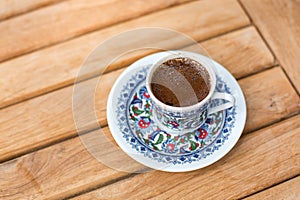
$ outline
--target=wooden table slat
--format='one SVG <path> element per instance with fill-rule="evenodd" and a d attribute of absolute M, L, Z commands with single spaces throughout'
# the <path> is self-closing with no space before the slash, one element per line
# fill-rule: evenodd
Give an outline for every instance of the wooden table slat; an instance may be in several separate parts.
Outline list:
<path fill-rule="evenodd" d="M 257 128 L 263 127 L 264 125 L 269 123 L 278 121 L 289 114 L 296 113 L 300 111 L 300 97 L 299 97 L 280 67 L 277 67 L 270 70 L 260 73 L 256 75 L 245 78 L 239 81 L 239 83 L 246 97 L 247 111 L 247 120 L 244 131 L 249 132 Z"/>
<path fill-rule="evenodd" d="M 203 0 L 189 3 L 171 8 L 141 17 L 137 19 L 123 23 L 74 39 L 70 41 L 53 46 L 0 64 L 0 82 L 0 107 L 6 106 L 65 86 L 73 83 L 79 68 L 92 50 L 99 44 L 114 35 L 138 27 L 160 27 L 169 28 L 189 35 L 197 40 L 203 40 L 222 33 L 245 26 L 249 24 L 249 20 L 240 6 L 235 0 L 212 0 Z M 176 41 L 168 42 L 164 35 L 155 35 L 147 40 L 150 45 L 155 44 L 165 45 L 164 44 L 180 47 L 182 41 Z M 115 63 L 109 68 L 112 70 L 122 66 L 130 64 L 133 60 L 127 57 Z M 129 50 L 135 49 L 137 41 L 134 43 L 127 41 L 126 46 Z M 136 59 L 154 51 L 150 50 L 147 52 L 141 52 L 134 58 Z M 99 68 L 86 74 L 86 76 L 93 76 L 99 72 Z M 114 49 L 110 50 L 108 49 L 103 56 L 113 54 Z M 0 45 L 5 53 L 10 46 L 10 44 L 7 48 Z M 3 36 L 0 40 L 6 42 Z M 15 41 L 11 44 L 17 44 Z"/>
<path fill-rule="evenodd" d="M 288 75 L 300 94 L 300 65 L 299 67 L 300 49 L 300 1 L 284 0 L 265 1 L 257 0 L 243 0 L 241 1 L 249 13 L 255 24 L 259 29 L 263 35 L 274 52 L 280 63 L 285 70 Z"/>
<path fill-rule="evenodd" d="M 258 191 L 292 177 L 300 173 L 300 158 L 299 160 L 300 147 L 298 143 L 300 128 L 300 117 L 298 116 L 287 120 L 253 133 L 243 136 L 231 152 L 215 164 L 193 172 L 172 174 L 158 171 L 142 174 L 126 179 L 79 196 L 73 199 L 110 199 L 159 199 L 166 199 L 170 198 L 183 199 L 235 199 L 243 197 Z"/>
<path fill-rule="evenodd" d="M 0 24 L 0 61 L 18 56 L 52 44 L 58 43 L 63 41 L 113 24 L 131 19 L 147 13 L 154 12 L 172 5 L 188 1 L 189 0 L 167 0 L 160 3 L 150 0 L 141 1 L 119 0 L 107 0 L 101 1 L 95 0 L 91 0 L 87 3 L 82 2 L 82 0 L 70 0 L 38 10 L 10 20 L 4 21 Z M 18 32 L 15 31 L 15 27 L 18 27 Z M 49 13 L 51 13 L 51 17 L 49 17 Z"/>
<path fill-rule="evenodd" d="M 127 173 L 116 171 L 107 167 L 96 160 L 85 148 L 78 137 L 59 143 L 42 150 L 34 152 L 10 161 L 0 164 L 0 169 L 1 173 L 0 180 L 0 199 L 22 199 L 25 197 L 29 199 L 61 199 L 86 190 L 109 182 L 127 175 Z M 123 160 L 128 156 L 121 151 L 114 153 L 108 153 L 108 156 L 114 156 L 115 159 Z M 97 134 L 93 132 L 91 132 L 83 136 L 92 142 L 99 138 Z M 137 163 L 135 163 L 131 166 L 133 171 L 144 167 Z M 111 135 L 107 127 L 102 130 L 109 136 Z"/>
<path fill-rule="evenodd" d="M 259 131 L 243 136 L 231 152 L 219 161 L 211 166 L 193 172 L 185 173 L 173 174 L 162 172 L 153 172 L 139 175 L 90 193 L 79 196 L 79 199 L 94 199 L 101 196 L 101 199 L 110 198 L 114 195 L 119 198 L 129 195 L 147 198 L 139 193 L 146 192 L 144 195 L 156 195 L 169 187 L 178 192 L 183 191 L 188 193 L 186 185 L 193 186 L 189 195 L 211 195 L 215 195 L 220 194 L 215 190 L 225 189 L 232 192 L 226 196 L 236 197 L 240 197 L 260 190 L 271 185 L 293 176 L 300 172 L 297 166 L 299 150 L 299 145 L 297 145 L 297 140 L 300 124 L 300 114 L 287 120 L 283 121 Z M 0 170 L 3 174 L 0 178 L 0 199 L 22 198 L 24 197 L 41 199 L 50 198 L 63 198 L 102 186 L 116 179 L 128 176 L 128 174 L 123 172 L 118 172 L 103 165 L 90 155 L 77 137 L 51 146 L 47 148 L 34 152 L 4 163 L 0 164 Z M 104 150 L 96 142 L 99 137 L 96 132 L 91 132 L 81 137 L 94 143 L 95 149 L 100 152 Z M 118 160 L 124 161 L 128 159 L 125 154 L 120 151 L 107 154 Z M 145 168 L 138 164 L 131 164 L 128 169 L 137 171 Z M 111 135 L 107 127 L 102 129 L 107 137 L 112 140 Z M 202 190 L 194 189 L 199 181 L 202 182 Z M 210 180 L 215 182 L 214 190 L 211 190 Z M 178 185 L 184 187 L 184 190 L 178 189 Z M 165 197 L 172 195 L 166 191 Z M 154 179 L 161 176 L 160 180 Z M 289 148 L 285 149 L 287 143 Z M 178 184 L 177 188 L 174 184 Z M 162 187 L 158 188 L 160 184 Z M 180 193 L 177 195 L 184 195 Z"/>
<path fill-rule="evenodd" d="M 18 0 L 1 0 L 0 9 L 0 20 L 6 19 L 23 13 L 29 12 L 35 9 L 55 3 L 62 1 L 63 0 L 24 0 L 21 2 Z"/>
<path fill-rule="evenodd" d="M 300 50 L 300 13 L 300 2 L 289 0 L 167 0 L 159 3 L 151 0 L 140 1 L 120 0 L 92 0 L 88 1 L 76 0 L 2 0 L 0 4 L 0 77 L 0 199 L 61 199 L 65 198 L 82 199 L 241 199 L 299 199 L 300 149 L 299 143 L 300 123 L 300 69 L 298 65 Z M 235 147 L 219 161 L 205 168 L 185 173 L 169 173 L 150 169 L 133 160 L 120 149 L 114 140 L 107 125 L 106 112 L 107 98 L 113 84 L 128 65 L 142 57 L 161 50 L 178 49 L 198 52 L 199 45 L 205 50 L 200 53 L 211 57 L 223 65 L 237 78 L 246 98 L 247 108 L 247 121 L 242 135 Z M 142 27 L 145 32 L 134 33 L 127 39 L 122 39 L 101 50 L 99 44 L 120 33 Z M 144 27 L 158 27 L 171 29 L 195 39 L 194 43 L 176 34 L 157 32 Z M 80 79 L 80 92 L 74 96 L 73 83 L 76 78 Z M 88 57 L 88 68 L 77 78 L 77 72 Z M 98 54 L 90 56 L 97 46 Z M 117 56 L 129 50 L 132 50 L 120 57 Z M 78 105 L 72 98 L 80 100 Z M 112 57 L 119 58 L 111 63 Z M 88 94 L 95 94 L 91 100 Z M 92 113 L 86 113 L 89 106 Z M 145 49 L 140 47 L 155 47 Z M 92 86 L 97 85 L 96 90 Z"/>
<path fill-rule="evenodd" d="M 211 166 L 192 172 L 186 173 L 172 174 L 158 171 L 139 175 L 89 193 L 79 197 L 81 199 L 93 199 L 97 197 L 103 199 L 133 197 L 145 198 L 158 195 L 158 198 L 171 197 L 171 193 L 178 192 L 179 197 L 187 195 L 191 198 L 195 195 L 203 195 L 200 197 L 219 195 L 218 190 L 227 197 L 235 198 L 245 196 L 296 175 L 299 171 L 299 146 L 297 142 L 300 124 L 300 115 L 294 117 L 253 133 L 243 136 L 231 152 L 219 161 Z M 46 198 L 63 198 L 103 185 L 118 178 L 127 177 L 128 173 L 121 173 L 106 167 L 100 163 L 87 152 L 78 138 L 69 140 L 29 154 L 0 165 L 1 172 L 6 176 L 1 176 L 1 182 L 0 198 L 5 199 L 25 197 Z M 90 133 L 83 136 L 93 141 L 98 137 L 94 134 Z M 144 169 L 139 164 L 131 166 L 132 170 Z M 203 192 L 190 192 L 199 188 L 199 181 Z M 116 159 L 123 160 L 122 154 L 117 154 Z M 106 135 L 111 136 L 106 127 L 104 131 Z M 211 188 L 211 181 L 215 183 L 213 192 Z M 288 150 L 281 144 L 289 144 Z"/>
<path fill-rule="evenodd" d="M 34 149 L 43 146 L 51 144 L 56 141 L 71 137 L 76 135 L 76 130 L 73 119 L 72 110 L 72 97 L 73 87 L 70 86 L 36 98 L 5 108 L 0 111 L 0 130 L 3 140 L 0 141 L 0 160 L 4 160 Z M 284 95 L 287 88 L 291 95 L 287 98 L 282 98 L 274 100 L 278 105 L 290 104 L 290 109 L 286 110 L 278 110 L 276 106 L 272 111 L 267 107 L 262 107 L 262 112 L 267 111 L 266 114 L 278 113 L 276 116 L 284 117 L 299 110 L 294 92 L 289 85 L 283 74 L 274 75 L 283 86 L 279 88 L 275 88 L 271 94 L 263 91 L 257 94 L 266 96 L 265 104 L 270 105 L 273 101 L 269 99 L 274 95 Z M 105 85 L 98 88 L 96 92 L 97 101 L 96 108 L 96 113 L 101 126 L 106 125 L 106 103 L 109 92 L 114 82 L 124 69 L 120 69 L 103 75 L 100 83 Z M 248 53 L 255 52 L 252 48 L 248 48 L 249 51 L 238 51 L 238 49 L 244 46 L 242 34 L 240 38 L 235 37 L 237 33 L 230 33 L 232 36 L 232 41 L 241 41 L 241 45 L 234 45 L 232 49 L 227 51 L 234 53 L 231 55 L 223 56 L 217 53 L 215 57 L 220 59 L 221 63 L 231 63 L 231 56 L 245 57 Z M 85 124 L 83 131 L 90 130 L 99 126 L 92 122 Z M 232 65 L 232 70 L 235 71 L 235 66 L 244 66 L 242 60 L 236 59 L 237 63 Z M 274 117 L 269 120 L 265 118 L 260 125 L 270 123 L 274 121 Z M 251 109 L 256 109 L 256 107 L 260 107 L 261 103 L 256 101 L 252 106 L 250 102 Z M 205 44 L 213 47 L 215 42 L 219 43 L 219 40 L 212 40 Z M 254 124 L 250 122 L 249 129 L 259 128 Z M 80 83 L 88 86 L 94 79 Z M 266 79 L 266 88 L 274 87 Z M 255 59 L 262 52 L 258 51 L 254 54 L 252 54 Z M 249 82 L 241 80 L 247 84 L 258 84 L 252 82 L 250 77 Z M 267 73 L 267 78 L 273 76 L 273 73 Z M 211 54 L 214 58 L 214 51 L 211 51 Z M 251 90 L 246 95 L 251 95 Z M 252 29 L 246 29 L 251 33 Z M 249 68 L 246 64 L 244 68 Z M 269 60 L 270 64 L 273 61 Z M 252 68 L 257 70 L 257 67 Z M 257 43 L 260 44 L 259 39 Z M 83 92 L 83 98 L 85 96 Z M 39 135 L 39 137 L 34 136 Z"/>
<path fill-rule="evenodd" d="M 220 63 L 230 71 L 236 78 L 240 78 L 251 74 L 256 73 L 270 67 L 276 63 L 272 55 L 254 27 L 250 27 L 241 29 L 222 36 L 211 39 L 198 44 L 208 52 L 205 53 L 213 59 Z M 197 52 L 197 45 L 193 45 L 182 49 L 188 51 Z"/>
<path fill-rule="evenodd" d="M 277 199 L 292 200 L 299 199 L 300 195 L 300 189 L 299 191 L 300 181 L 300 176 L 294 178 L 284 182 L 280 184 L 258 193 L 251 196 L 247 198 L 244 199 L 247 200 L 254 200 L 258 199 L 271 200 Z"/>

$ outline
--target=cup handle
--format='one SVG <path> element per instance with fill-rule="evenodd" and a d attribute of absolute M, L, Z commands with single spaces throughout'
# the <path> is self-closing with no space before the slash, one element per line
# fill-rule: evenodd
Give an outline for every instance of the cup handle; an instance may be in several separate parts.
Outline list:
<path fill-rule="evenodd" d="M 223 110 L 233 107 L 235 104 L 235 99 L 231 94 L 225 93 L 215 92 L 212 97 L 211 100 L 220 99 L 226 100 L 227 102 L 221 105 L 219 105 L 215 107 L 209 109 L 208 114 L 210 114 Z"/>

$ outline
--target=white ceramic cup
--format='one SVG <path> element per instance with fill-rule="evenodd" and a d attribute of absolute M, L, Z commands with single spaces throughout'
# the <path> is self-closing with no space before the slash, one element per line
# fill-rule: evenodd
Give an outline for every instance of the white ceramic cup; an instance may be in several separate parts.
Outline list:
<path fill-rule="evenodd" d="M 199 128 L 206 120 L 209 114 L 217 112 L 232 107 L 235 103 L 235 99 L 231 94 L 225 93 L 220 93 L 215 91 L 216 85 L 216 75 L 214 70 L 213 63 L 210 59 L 204 56 L 197 54 L 185 51 L 168 51 L 168 55 L 167 55 L 156 62 L 152 65 L 147 75 L 146 80 L 146 86 L 147 90 L 150 95 L 153 107 L 153 114 L 154 120 L 160 128 L 168 131 L 172 134 L 182 134 L 193 131 Z M 209 86 L 210 86 L 208 95 L 201 101 L 193 105 L 184 107 L 177 107 L 168 105 L 160 101 L 153 93 L 151 88 L 152 78 L 157 68 L 167 61 L 176 58 L 187 58 L 195 61 L 201 64 L 205 69 L 208 73 L 209 77 Z M 226 101 L 222 104 L 217 106 L 213 106 L 212 103 L 216 99 L 222 99 Z"/>

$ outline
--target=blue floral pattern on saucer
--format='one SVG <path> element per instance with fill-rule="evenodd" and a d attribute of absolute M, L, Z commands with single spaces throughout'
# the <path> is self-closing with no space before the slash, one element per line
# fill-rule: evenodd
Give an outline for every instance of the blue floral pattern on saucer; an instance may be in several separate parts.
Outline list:
<path fill-rule="evenodd" d="M 155 122 L 152 115 L 152 111 L 153 105 L 150 97 L 145 86 L 142 84 L 133 91 L 134 95 L 130 97 L 130 102 L 129 106 L 128 111 L 129 124 L 132 131 L 137 137 L 140 141 L 153 150 L 162 153 L 174 155 L 175 154 L 179 154 L 184 155 L 189 154 L 203 148 L 212 143 L 221 131 L 225 122 L 225 111 L 217 112 L 210 115 L 205 122 L 201 127 L 194 131 L 178 135 L 169 133 L 166 129 L 162 130 Z"/>
<path fill-rule="evenodd" d="M 167 133 L 167 131 L 159 129 L 152 118 L 152 107 L 149 95 L 145 87 L 145 79 L 150 66 L 142 68 L 130 78 L 128 82 L 122 86 L 123 88 L 118 98 L 118 105 L 115 111 L 118 121 L 118 126 L 121 131 L 123 136 L 133 149 L 151 159 L 159 162 L 177 164 L 182 164 L 196 162 L 207 157 L 222 146 L 232 132 L 234 125 L 236 112 L 235 111 L 235 107 L 219 112 L 210 115 L 204 124 L 198 130 L 178 136 Z M 230 89 L 220 77 L 217 77 L 217 82 L 216 91 L 230 93 Z M 221 101 L 214 101 L 213 104 L 223 103 Z"/>

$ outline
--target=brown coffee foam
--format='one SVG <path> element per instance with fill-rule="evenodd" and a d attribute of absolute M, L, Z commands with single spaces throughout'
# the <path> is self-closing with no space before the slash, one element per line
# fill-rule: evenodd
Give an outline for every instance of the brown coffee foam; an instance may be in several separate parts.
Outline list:
<path fill-rule="evenodd" d="M 209 83 L 210 81 L 209 75 L 206 69 L 199 63 L 189 58 L 178 57 L 173 59 L 168 60 L 158 67 L 154 72 L 151 81 L 151 89 L 156 98 L 165 104 L 177 107 L 181 107 L 190 106 L 195 104 L 201 101 L 208 95 L 210 87 Z"/>

